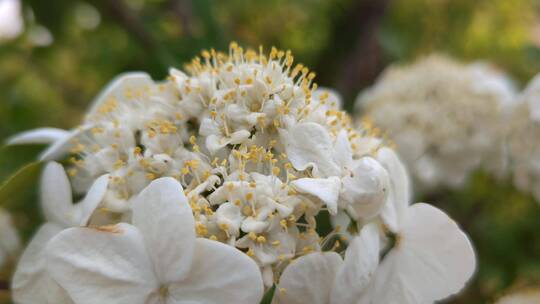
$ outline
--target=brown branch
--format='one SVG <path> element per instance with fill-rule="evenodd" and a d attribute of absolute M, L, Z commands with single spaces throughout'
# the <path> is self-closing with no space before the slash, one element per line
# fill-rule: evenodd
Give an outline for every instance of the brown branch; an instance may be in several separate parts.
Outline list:
<path fill-rule="evenodd" d="M 322 72 L 319 81 L 323 84 L 331 84 L 342 93 L 345 100 L 351 100 L 359 89 L 371 84 L 384 67 L 382 50 L 377 37 L 377 32 L 381 21 L 390 3 L 390 0 L 357 0 L 346 9 L 346 13 L 336 22 L 332 35 L 333 39 L 328 44 L 328 48 L 323 54 L 317 67 L 317 71 Z"/>
<path fill-rule="evenodd" d="M 192 36 L 193 32 L 192 23 L 193 25 L 193 15 L 192 0 L 168 0 L 168 6 L 171 10 L 177 17 L 177 21 L 181 28 L 183 36 Z"/>
<path fill-rule="evenodd" d="M 150 33 L 145 28 L 134 11 L 125 4 L 123 0 L 100 0 L 102 12 L 111 18 L 111 20 L 115 21 L 140 42 L 142 46 L 150 50 L 154 50 L 158 48 L 158 44 Z"/>

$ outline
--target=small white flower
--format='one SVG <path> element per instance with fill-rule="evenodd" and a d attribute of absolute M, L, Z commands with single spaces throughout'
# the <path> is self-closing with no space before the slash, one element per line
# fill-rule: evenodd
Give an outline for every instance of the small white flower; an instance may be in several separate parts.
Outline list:
<path fill-rule="evenodd" d="M 505 295 L 495 302 L 495 304 L 533 304 L 540 303 L 540 289 L 536 288 L 529 288 L 531 289 L 526 289 L 515 292 Z"/>
<path fill-rule="evenodd" d="M 49 276 L 46 272 L 46 262 L 44 250 L 49 240 L 65 228 L 83 226 L 87 224 L 92 214 L 104 197 L 108 182 L 108 176 L 104 175 L 96 180 L 83 200 L 77 204 L 73 204 L 71 189 L 68 179 L 62 166 L 52 161 L 45 167 L 41 181 L 41 204 L 47 222 L 37 232 L 25 250 L 19 262 L 13 278 L 12 287 L 14 302 L 22 304 L 30 304 L 39 303 L 47 299 L 48 303 L 71 303 L 62 290 Z"/>
<path fill-rule="evenodd" d="M 21 246 L 19 236 L 15 226 L 9 213 L 3 209 L 0 208 L 0 268 L 8 260 L 14 258 L 18 252 Z"/>
<path fill-rule="evenodd" d="M 0 42 L 18 37 L 24 30 L 24 19 L 22 15 L 21 1 L 17 0 L 5 0 L 0 2 Z"/>
<path fill-rule="evenodd" d="M 120 304 L 153 303 L 258 303 L 262 297 L 263 289 L 261 274 L 256 264 L 248 257 L 236 249 L 221 243 L 205 239 L 196 238 L 192 211 L 182 190 L 182 186 L 172 178 L 162 178 L 152 182 L 137 198 L 133 204 L 133 225 L 123 223 L 96 229 L 86 228 L 73 228 L 65 230 L 52 239 L 47 248 L 48 270 L 51 274 L 78 304 L 116 303 Z"/>
<path fill-rule="evenodd" d="M 324 202 L 333 216 L 338 212 L 338 201 L 340 209 L 348 209 L 355 218 L 370 218 L 376 215 L 382 206 L 386 198 L 386 189 L 389 185 L 388 175 L 379 163 L 367 155 L 355 160 L 347 132 L 343 130 L 339 132 L 334 141 L 326 129 L 317 123 L 308 122 L 295 125 L 288 131 L 282 130 L 287 153 L 292 164 L 298 170 L 305 170 L 311 167 L 313 178 L 302 178 L 292 182 L 300 192 L 313 195 Z"/>

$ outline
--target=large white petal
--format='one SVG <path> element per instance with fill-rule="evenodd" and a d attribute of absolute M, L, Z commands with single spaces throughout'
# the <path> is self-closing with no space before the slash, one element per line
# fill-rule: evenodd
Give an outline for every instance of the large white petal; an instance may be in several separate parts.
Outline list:
<path fill-rule="evenodd" d="M 381 217 L 390 230 L 394 232 L 398 230 L 403 215 L 410 202 L 410 187 L 408 174 L 403 164 L 394 151 L 388 148 L 381 148 L 377 155 L 377 159 L 387 171 L 389 176 L 391 185 L 386 202 L 381 211 Z"/>
<path fill-rule="evenodd" d="M 328 208 L 329 212 L 333 215 L 337 214 L 337 203 L 341 186 L 341 182 L 339 178 L 335 176 L 327 178 L 301 178 L 293 181 L 292 184 L 298 192 L 312 195 L 318 198 L 325 203 Z"/>
<path fill-rule="evenodd" d="M 106 194 L 109 181 L 109 175 L 105 174 L 98 178 L 92 185 L 88 191 L 85 197 L 81 202 L 76 205 L 76 207 L 79 211 L 79 224 L 84 227 L 88 222 L 93 213 L 98 206 L 101 202 Z"/>
<path fill-rule="evenodd" d="M 274 303 L 278 304 L 303 304 L 307 303 L 314 304 L 326 304 L 330 303 L 330 299 L 331 291 L 335 277 L 339 270 L 343 266 L 343 261 L 337 253 L 331 252 L 322 253 L 318 252 L 303 256 L 294 261 L 284 270 L 274 296 Z"/>
<path fill-rule="evenodd" d="M 53 128 L 39 128 L 37 129 L 29 130 L 15 135 L 7 139 L 7 144 L 10 145 L 33 144 L 49 144 L 57 141 L 69 135 L 69 131 L 61 129 Z"/>
<path fill-rule="evenodd" d="M 141 89 L 145 87 L 149 87 L 153 85 L 153 81 L 149 75 L 143 72 L 130 72 L 128 73 L 120 74 L 108 83 L 98 96 L 92 103 L 90 107 L 89 106 L 88 116 L 93 116 L 98 110 L 100 106 L 110 98 L 115 98 L 121 101 L 125 99 L 126 90 L 133 89 Z"/>
<path fill-rule="evenodd" d="M 339 175 L 340 171 L 338 165 L 334 162 L 333 157 L 334 147 L 329 133 L 325 128 L 318 124 L 310 122 L 297 124 L 287 132 L 282 132 L 285 136 L 284 140 L 288 157 L 294 167 L 299 170 L 304 170 L 309 167 L 313 167 L 313 172 L 315 177 L 326 177 Z"/>
<path fill-rule="evenodd" d="M 12 282 L 11 288 L 14 301 L 20 304 L 33 304 L 42 302 L 47 296 L 51 289 L 57 287 L 55 283 L 46 272 L 46 265 L 45 248 L 50 239 L 62 230 L 62 227 L 51 223 L 47 223 L 41 227 L 32 239 L 30 243 L 25 250 L 18 263 Z"/>
<path fill-rule="evenodd" d="M 367 287 L 370 283 L 379 263 L 379 252 L 380 246 L 379 233 L 376 224 L 369 224 L 363 228 L 358 236 L 353 238 L 348 247 L 345 254 L 344 264 L 337 273 L 331 294 L 331 304 L 348 304 L 355 303 L 365 291 Z"/>
<path fill-rule="evenodd" d="M 146 188 L 142 191 L 133 204 L 133 223 L 142 233 L 157 275 L 161 282 L 172 282 L 182 279 L 187 275 L 192 261 L 195 242 L 195 225 L 192 211 L 184 194 L 181 184 L 173 178 L 160 178 L 155 180 Z"/>
<path fill-rule="evenodd" d="M 466 235 L 460 230 L 456 223 L 443 212 L 436 208 L 426 204 L 418 203 L 409 207 L 404 218 L 395 248 L 390 251 L 381 264 L 376 274 L 371 303 L 430 303 L 447 297 L 461 290 L 474 273 L 476 261 L 472 246 Z"/>
<path fill-rule="evenodd" d="M 150 293 L 160 288 L 153 273 L 152 265 L 145 248 L 145 244 L 141 234 L 135 227 L 128 224 L 119 224 L 101 230 L 89 228 L 72 228 L 64 230 L 51 240 L 46 248 L 47 260 L 47 269 L 50 274 L 68 293 L 76 304 L 100 304 L 104 303 L 127 304 L 144 304 Z"/>
<path fill-rule="evenodd" d="M 55 162 L 49 162 L 46 166 L 43 172 L 41 180 L 41 202 L 45 218 L 49 221 L 66 227 L 77 226 L 79 220 L 77 212 L 73 205 L 71 187 L 67 176 L 62 165 Z"/>
<path fill-rule="evenodd" d="M 195 253 L 190 273 L 184 280 L 176 282 L 169 287 L 170 298 L 167 303 L 176 304 L 190 304 L 194 303 L 203 304 L 225 303 L 246 304 L 254 304 L 259 303 L 263 295 L 263 283 L 261 273 L 255 262 L 245 254 L 233 247 L 215 241 L 199 238 L 196 242 Z"/>

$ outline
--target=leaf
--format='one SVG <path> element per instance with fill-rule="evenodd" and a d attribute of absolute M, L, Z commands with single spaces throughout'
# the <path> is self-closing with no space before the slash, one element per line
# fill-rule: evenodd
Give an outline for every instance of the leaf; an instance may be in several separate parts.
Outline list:
<path fill-rule="evenodd" d="M 4 145 L 0 147 L 0 184 L 7 179 L 24 166 L 31 162 L 35 161 L 38 157 L 39 153 L 44 149 L 44 145 Z"/>
<path fill-rule="evenodd" d="M 263 298 L 260 304 L 269 304 L 271 303 L 275 292 L 276 286 L 277 285 L 273 285 L 266 293 Z"/>
<path fill-rule="evenodd" d="M 43 162 L 35 162 L 25 165 L 0 185 L 0 206 L 9 210 L 15 208 L 15 204 L 23 196 L 27 194 L 30 187 L 36 187 Z"/>

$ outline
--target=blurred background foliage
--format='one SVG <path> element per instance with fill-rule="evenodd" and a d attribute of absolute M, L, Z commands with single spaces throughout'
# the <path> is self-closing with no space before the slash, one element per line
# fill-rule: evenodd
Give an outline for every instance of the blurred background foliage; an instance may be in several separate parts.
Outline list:
<path fill-rule="evenodd" d="M 317 72 L 319 85 L 337 88 L 344 97 L 346 109 L 350 110 L 355 97 L 363 88 L 372 84 L 383 69 L 391 63 L 409 61 L 423 54 L 442 52 L 464 60 L 488 60 L 513 76 L 520 87 L 540 70 L 540 2 L 535 0 L 288 0 L 249 1 L 245 0 L 218 1 L 214 0 L 50 0 L 28 0 L 21 3 L 25 29 L 15 38 L 0 40 L 0 140 L 23 130 L 43 126 L 70 128 L 79 122 L 88 103 L 110 79 L 119 73 L 136 70 L 146 71 L 157 79 L 165 78 L 170 66 L 180 67 L 203 48 L 225 49 L 232 39 L 246 46 L 273 46 L 292 50 L 296 60 L 306 64 Z M 444 191 L 432 197 L 418 198 L 443 207 L 470 235 L 477 250 L 480 266 L 471 287 L 447 303 L 489 303 L 507 291 L 540 284 L 540 207 L 532 198 L 513 189 L 507 181 L 495 180 L 479 171 L 466 188 L 459 191 Z M 39 209 L 36 197 L 36 178 L 28 174 L 26 184 L 19 185 L 3 205 L 8 204 L 25 239 L 29 238 L 40 221 Z M 0 151 L 0 180 L 5 180 L 22 165 L 33 160 L 40 149 L 33 147 L 2 147 Z M 2 271 L 0 283 L 0 301 L 10 299 L 6 289 L 12 264 Z"/>

